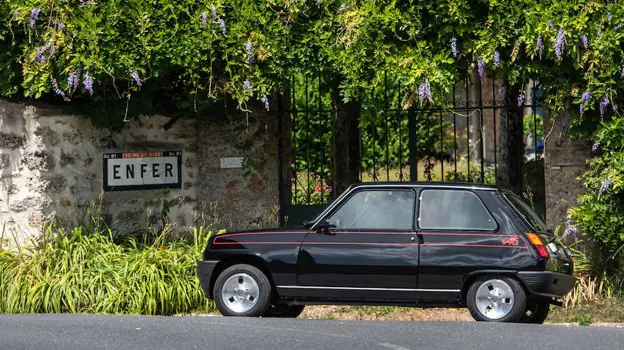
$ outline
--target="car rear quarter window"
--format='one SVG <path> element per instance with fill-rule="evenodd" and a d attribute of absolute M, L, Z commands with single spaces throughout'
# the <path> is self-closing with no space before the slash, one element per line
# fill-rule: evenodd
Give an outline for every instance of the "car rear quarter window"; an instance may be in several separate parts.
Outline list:
<path fill-rule="evenodd" d="M 335 225 L 337 230 L 412 230 L 415 204 L 415 192 L 411 190 L 362 190 L 353 195 L 335 212 L 329 218 L 330 225 Z"/>
<path fill-rule="evenodd" d="M 418 225 L 420 229 L 429 230 L 467 230 L 490 231 L 495 230 L 498 226 L 494 219 L 481 200 L 476 194 L 471 191 L 465 190 L 429 189 L 420 192 L 420 197 L 418 221 Z"/>

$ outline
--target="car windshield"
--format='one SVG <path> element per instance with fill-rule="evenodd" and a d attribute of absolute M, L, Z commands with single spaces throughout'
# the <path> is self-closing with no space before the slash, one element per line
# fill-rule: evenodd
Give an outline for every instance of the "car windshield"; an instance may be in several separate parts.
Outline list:
<path fill-rule="evenodd" d="M 509 192 L 505 192 L 504 195 L 513 205 L 518 211 L 525 220 L 531 227 L 536 233 L 547 233 L 548 231 L 547 225 L 545 223 L 519 196 L 513 193 Z"/>

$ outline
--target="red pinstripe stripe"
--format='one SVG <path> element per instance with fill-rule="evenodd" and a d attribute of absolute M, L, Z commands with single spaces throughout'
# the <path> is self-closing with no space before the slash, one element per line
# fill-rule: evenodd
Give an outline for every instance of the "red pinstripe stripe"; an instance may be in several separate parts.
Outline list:
<path fill-rule="evenodd" d="M 247 242 L 212 242 L 216 245 L 274 245 L 278 244 L 287 245 L 344 245 L 377 246 L 418 246 L 418 243 L 382 243 L 354 242 L 267 242 L 249 241 Z M 426 243 L 422 246 L 442 246 L 465 247 L 501 248 L 527 249 L 527 246 L 518 246 L 496 245 L 468 244 L 438 243 L 426 244 Z"/>

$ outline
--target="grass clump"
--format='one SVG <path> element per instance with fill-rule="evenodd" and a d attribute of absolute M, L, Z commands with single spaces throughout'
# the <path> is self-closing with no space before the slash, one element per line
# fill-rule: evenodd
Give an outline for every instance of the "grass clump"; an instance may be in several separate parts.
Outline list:
<path fill-rule="evenodd" d="M 212 232 L 200 227 L 185 235 L 177 235 L 166 228 L 157 232 L 143 232 L 139 234 L 116 237 L 110 229 L 101 225 L 90 227 L 81 226 L 67 231 L 54 224 L 50 224 L 45 226 L 43 237 L 12 248 L 0 247 L 0 313 L 88 313 L 166 315 L 195 312 L 210 312 L 214 310 L 214 303 L 204 297 L 196 273 L 196 265 Z"/>

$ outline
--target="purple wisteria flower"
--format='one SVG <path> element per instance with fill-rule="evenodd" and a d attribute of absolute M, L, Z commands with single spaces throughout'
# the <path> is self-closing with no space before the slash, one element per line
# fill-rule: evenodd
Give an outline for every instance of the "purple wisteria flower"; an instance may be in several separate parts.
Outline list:
<path fill-rule="evenodd" d="M 623 27 L 624 29 L 624 23 L 622 23 L 613 28 L 614 31 L 618 31 L 622 29 Z"/>
<path fill-rule="evenodd" d="M 505 89 L 503 84 L 500 84 L 498 88 L 498 91 L 497 91 L 499 95 L 499 97 L 503 97 L 505 92 Z"/>
<path fill-rule="evenodd" d="M 207 14 L 205 11 L 201 13 L 201 22 L 203 25 L 207 24 Z"/>
<path fill-rule="evenodd" d="M 483 77 L 485 70 L 485 64 L 483 58 L 479 58 L 477 62 L 478 73 L 481 79 L 483 79 Z"/>
<path fill-rule="evenodd" d="M 562 28 L 558 31 L 554 45 L 555 54 L 558 60 L 560 61 L 562 60 L 565 44 L 566 39 L 564 30 Z"/>
<path fill-rule="evenodd" d="M 622 78 L 624 78 L 624 68 L 622 68 L 621 77 Z"/>
<path fill-rule="evenodd" d="M 55 93 L 63 98 L 65 102 L 70 102 L 71 100 L 66 96 L 65 92 L 60 89 L 59 87 L 56 79 L 52 79 L 51 81 L 53 89 Z"/>
<path fill-rule="evenodd" d="M 538 49 L 538 54 L 540 59 L 542 58 L 543 46 L 543 41 L 540 35 L 539 34 L 536 41 L 537 51 Z"/>
<path fill-rule="evenodd" d="M 571 235 L 576 235 L 577 231 L 577 229 L 576 225 L 573 224 L 573 220 L 572 219 L 568 219 L 566 222 L 566 227 L 562 236 L 562 238 L 564 238 Z"/>
<path fill-rule="evenodd" d="M 583 93 L 581 97 L 580 110 L 580 112 L 581 116 L 584 112 L 584 109 L 586 105 L 593 97 L 592 93 L 589 91 L 587 91 Z"/>
<path fill-rule="evenodd" d="M 586 35 L 584 33 L 581 37 L 581 41 L 583 45 L 584 48 L 587 49 L 588 49 L 588 39 Z"/>
<path fill-rule="evenodd" d="M 217 16 L 217 10 L 215 5 L 213 4 L 211 4 L 211 10 L 212 20 L 215 21 Z"/>
<path fill-rule="evenodd" d="M 64 27 L 64 23 L 62 22 L 58 22 L 56 25 L 56 29 L 57 31 L 61 31 Z"/>
<path fill-rule="evenodd" d="M 266 110 L 269 111 L 270 108 L 269 101 L 266 95 L 264 94 L 262 94 L 261 97 L 261 102 L 263 103 Z"/>
<path fill-rule="evenodd" d="M 20 16 L 19 15 L 19 11 L 17 10 L 16 10 L 13 12 L 13 16 L 16 17 Z"/>
<path fill-rule="evenodd" d="M 419 100 L 422 107 L 422 103 L 426 97 L 430 102 L 432 99 L 432 95 L 431 91 L 430 84 L 427 78 L 424 78 L 421 82 L 421 83 L 418 90 Z"/>
<path fill-rule="evenodd" d="M 53 56 L 55 54 L 56 50 L 56 48 L 54 44 L 52 43 L 47 45 L 49 46 L 48 47 L 50 56 Z"/>
<path fill-rule="evenodd" d="M 82 7 L 86 5 L 95 5 L 98 4 L 94 1 L 96 0 L 90 0 L 84 1 L 86 0 L 80 0 L 80 7 Z"/>
<path fill-rule="evenodd" d="M 84 75 L 83 83 L 84 87 L 89 93 L 91 95 L 93 95 L 93 82 L 92 78 L 87 71 Z"/>
<path fill-rule="evenodd" d="M 133 70 L 131 68 L 130 73 L 130 74 L 135 83 L 137 87 L 141 88 L 142 87 L 142 83 L 140 78 L 138 74 Z"/>
<path fill-rule="evenodd" d="M 67 82 L 70 89 L 71 90 L 75 90 L 79 83 L 80 73 L 70 72 L 68 76 Z"/>
<path fill-rule="evenodd" d="M 612 18 L 612 13 L 610 12 L 607 13 L 607 18 L 608 22 L 611 22 Z"/>
<path fill-rule="evenodd" d="M 602 30 L 598 30 L 596 36 L 599 37 L 602 35 Z"/>
<path fill-rule="evenodd" d="M 562 123 L 562 127 L 563 129 L 567 129 L 568 126 L 570 121 L 570 117 L 568 116 L 567 116 L 563 118 Z"/>
<path fill-rule="evenodd" d="M 500 53 L 497 51 L 495 51 L 493 57 L 493 61 L 495 66 L 498 67 L 500 64 Z"/>
<path fill-rule="evenodd" d="M 226 25 L 224 20 L 220 18 L 217 21 L 217 23 L 221 29 L 224 35 L 226 34 Z"/>
<path fill-rule="evenodd" d="M 248 61 L 250 65 L 252 64 L 254 60 L 253 45 L 251 41 L 248 41 L 245 46 L 245 49 L 247 53 Z"/>
<path fill-rule="evenodd" d="M 520 95 L 518 97 L 518 106 L 520 107 L 524 106 L 525 98 L 525 97 L 524 93 L 520 93 Z"/>
<path fill-rule="evenodd" d="M 598 141 L 594 143 L 592 147 L 592 152 L 595 152 L 593 153 L 597 152 L 600 146 L 600 141 L 599 143 Z"/>
<path fill-rule="evenodd" d="M 44 50 L 44 48 L 40 47 L 37 47 L 35 57 L 35 62 L 43 63 L 47 59 L 43 56 Z"/>
<path fill-rule="evenodd" d="M 610 103 L 609 99 L 608 98 L 605 94 L 600 101 L 599 106 L 601 118 L 605 113 Z"/>
<path fill-rule="evenodd" d="M 615 101 L 612 101 L 611 106 L 612 104 L 612 108 L 615 113 L 618 113 L 619 106 L 617 105 Z"/>
<path fill-rule="evenodd" d="M 29 22 L 32 27 L 34 27 L 35 24 L 41 11 L 39 8 L 35 8 L 31 10 L 31 12 Z"/>
<path fill-rule="evenodd" d="M 601 184 L 600 188 L 599 189 L 599 193 L 601 194 L 607 191 L 612 184 L 613 184 L 614 180 L 609 178 L 609 179 L 604 180 Z"/>
<path fill-rule="evenodd" d="M 457 58 L 458 53 L 457 48 L 457 39 L 453 37 L 451 40 L 451 50 L 453 58 Z"/>
<path fill-rule="evenodd" d="M 249 80 L 247 78 L 243 83 L 243 89 L 246 90 L 250 91 L 251 93 L 253 90 L 253 88 Z"/>

